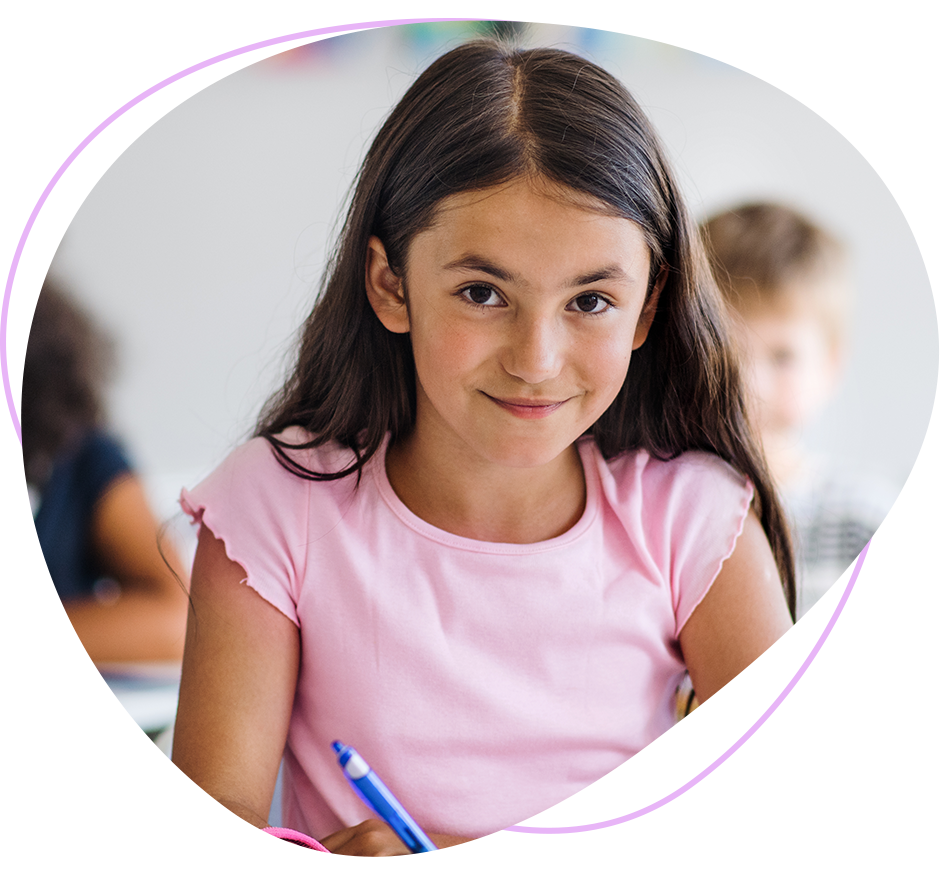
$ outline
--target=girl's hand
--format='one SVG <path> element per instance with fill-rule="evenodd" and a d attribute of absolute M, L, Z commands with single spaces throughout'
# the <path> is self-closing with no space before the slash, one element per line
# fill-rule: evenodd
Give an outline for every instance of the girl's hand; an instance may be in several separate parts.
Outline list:
<path fill-rule="evenodd" d="M 355 826 L 338 831 L 321 840 L 322 844 L 333 853 L 358 856 L 389 856 L 410 854 L 409 850 L 386 823 L 377 819 L 369 819 Z"/>
<path fill-rule="evenodd" d="M 322 840 L 322 844 L 333 853 L 358 856 L 390 856 L 410 854 L 409 850 L 390 827 L 383 821 L 376 819 L 369 819 L 355 826 L 338 831 Z M 439 849 L 469 841 L 469 839 L 430 833 L 429 837 Z"/>

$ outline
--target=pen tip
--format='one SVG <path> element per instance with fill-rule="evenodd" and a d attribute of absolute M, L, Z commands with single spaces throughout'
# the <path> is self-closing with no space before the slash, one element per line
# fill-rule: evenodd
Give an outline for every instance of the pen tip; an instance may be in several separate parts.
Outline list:
<path fill-rule="evenodd" d="M 332 747 L 335 752 L 338 753 L 341 751 L 344 746 L 340 741 L 336 740 L 332 742 Z"/>

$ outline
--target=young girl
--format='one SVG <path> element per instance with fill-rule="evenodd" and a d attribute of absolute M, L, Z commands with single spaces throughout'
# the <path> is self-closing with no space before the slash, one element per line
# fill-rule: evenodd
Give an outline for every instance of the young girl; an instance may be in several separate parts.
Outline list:
<path fill-rule="evenodd" d="M 264 410 L 256 435 L 181 501 L 200 528 L 173 760 L 206 791 L 254 825 L 265 826 L 281 758 L 284 762 L 283 822 L 346 854 L 401 854 L 406 849 L 348 788 L 329 744 L 336 738 L 356 746 L 440 847 L 519 823 L 613 770 L 673 724 L 676 686 L 687 667 L 700 700 L 707 699 L 787 630 L 793 605 L 792 560 L 776 497 L 747 427 L 736 365 L 726 342 L 718 298 L 696 236 L 652 128 L 620 83 L 598 67 L 565 52 L 477 42 L 458 47 L 431 65 L 394 109 L 367 154 L 321 296 L 304 327 L 298 362 L 287 384 Z"/>

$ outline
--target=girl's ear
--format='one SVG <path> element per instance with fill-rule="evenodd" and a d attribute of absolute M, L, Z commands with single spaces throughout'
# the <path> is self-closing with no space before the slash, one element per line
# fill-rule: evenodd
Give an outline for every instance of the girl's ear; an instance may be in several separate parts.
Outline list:
<path fill-rule="evenodd" d="M 656 311 L 660 294 L 668 277 L 668 268 L 664 265 L 660 270 L 651 293 L 641 312 L 635 331 L 632 349 L 636 350 L 645 342 L 652 324 Z"/>
<path fill-rule="evenodd" d="M 377 236 L 372 235 L 369 240 L 366 262 L 365 281 L 368 300 L 381 323 L 392 333 L 406 333 L 410 331 L 410 324 L 402 280 L 390 268 L 384 246 Z"/>

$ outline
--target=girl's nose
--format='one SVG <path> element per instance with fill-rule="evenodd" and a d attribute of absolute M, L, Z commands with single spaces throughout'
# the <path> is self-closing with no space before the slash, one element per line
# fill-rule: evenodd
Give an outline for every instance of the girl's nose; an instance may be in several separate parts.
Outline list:
<path fill-rule="evenodd" d="M 557 376 L 561 370 L 563 341 L 559 335 L 559 327 L 551 318 L 527 317 L 519 317 L 514 323 L 508 337 L 503 359 L 503 366 L 509 374 L 529 384 L 540 384 Z"/>

